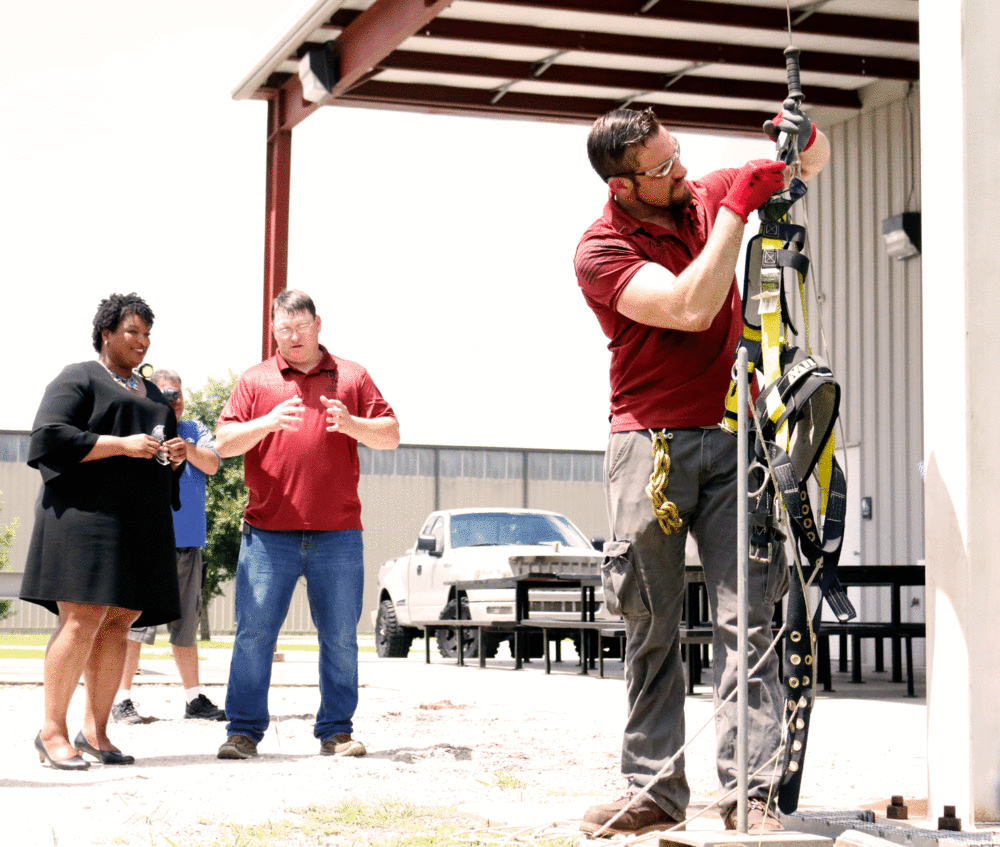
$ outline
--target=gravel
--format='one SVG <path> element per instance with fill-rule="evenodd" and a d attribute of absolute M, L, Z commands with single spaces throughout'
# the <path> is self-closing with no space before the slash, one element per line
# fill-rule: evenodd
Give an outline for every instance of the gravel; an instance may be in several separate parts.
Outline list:
<path fill-rule="evenodd" d="M 618 768 L 625 704 L 620 662 L 609 662 L 607 679 L 581 675 L 567 641 L 563 661 L 546 677 L 540 660 L 515 673 L 510 661 L 492 661 L 486 670 L 438 659 L 425 666 L 419 642 L 407 660 L 385 660 L 362 652 L 360 701 L 353 732 L 369 749 L 364 758 L 321 757 L 311 730 L 319 697 L 315 685 L 316 653 L 289 654 L 285 665 L 276 665 L 270 700 L 272 723 L 255 760 L 219 761 L 214 753 L 225 739 L 225 723 L 183 719 L 183 695 L 179 684 L 159 684 L 165 673 L 141 676 L 133 692 L 140 713 L 159 718 L 138 726 L 112 725 L 111 736 L 122 749 L 138 758 L 132 767 L 95 766 L 83 773 L 67 773 L 40 765 L 31 745 L 43 709 L 43 688 L 32 681 L 0 687 L 0 714 L 6 740 L 0 753 L 0 800 L 4 844 L 33 845 L 281 845 L 358 843 L 336 835 L 288 833 L 260 841 L 240 841 L 241 827 L 300 820 L 299 812 L 310 807 L 328 809 L 345 800 L 403 801 L 422 807 L 447 809 L 491 827 L 567 823 L 570 833 L 588 804 L 610 800 L 625 787 Z M 850 808 L 885 805 L 892 794 L 925 798 L 925 701 L 903 697 L 906 688 L 873 681 L 861 687 L 838 681 L 838 693 L 820 696 L 813 720 L 801 800 L 803 806 Z M 686 700 L 689 736 L 709 721 L 709 730 L 695 739 L 686 756 L 693 808 L 710 802 L 716 790 L 711 722 L 712 699 L 707 687 Z M 226 678 L 220 654 L 211 656 L 202 673 L 202 681 Z M 70 707 L 70 729 L 74 735 L 82 720 L 83 689 Z M 204 690 L 215 702 L 224 703 L 224 686 L 209 683 Z M 718 814 L 708 812 L 705 826 L 719 827 Z M 146 662 L 161 669 L 169 662 Z"/>

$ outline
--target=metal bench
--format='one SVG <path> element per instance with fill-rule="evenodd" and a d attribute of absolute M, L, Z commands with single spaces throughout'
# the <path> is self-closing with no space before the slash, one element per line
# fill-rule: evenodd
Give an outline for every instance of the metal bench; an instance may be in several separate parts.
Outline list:
<path fill-rule="evenodd" d="M 901 593 L 904 586 L 923 586 L 925 582 L 925 567 L 918 565 L 851 565 L 837 567 L 837 575 L 844 586 L 889 588 L 890 592 L 890 615 L 888 621 L 822 621 L 817 634 L 817 681 L 822 682 L 825 691 L 832 690 L 829 640 L 832 635 L 840 638 L 840 671 L 847 671 L 847 646 L 850 642 L 852 682 L 862 683 L 861 639 L 875 639 L 875 670 L 880 673 L 884 667 L 884 642 L 887 638 L 892 646 L 892 682 L 903 682 L 903 659 L 905 651 L 907 696 L 915 696 L 912 650 L 912 639 L 926 637 L 926 625 L 921 622 L 903 622 Z M 808 578 L 810 569 L 804 569 Z"/>
<path fill-rule="evenodd" d="M 486 659 L 483 655 L 481 637 L 483 631 L 509 632 L 515 640 L 512 652 L 515 670 L 522 669 L 525 660 L 524 637 L 533 631 L 542 633 L 546 673 L 551 673 L 550 630 L 568 630 L 580 632 L 581 642 L 581 674 L 588 674 L 588 668 L 598 667 L 600 678 L 604 677 L 604 660 L 603 641 L 609 637 L 624 640 L 625 632 L 621 621 L 582 621 L 533 618 L 528 622 L 518 624 L 509 621 L 484 623 L 465 620 L 459 621 L 445 620 L 415 621 L 410 624 L 423 630 L 425 646 L 425 663 L 430 664 L 430 643 L 435 630 L 445 627 L 455 629 L 458 643 L 463 643 L 465 630 L 474 630 L 476 634 L 477 654 L 479 658 L 479 667 L 486 668 Z M 597 648 L 593 656 L 589 651 L 587 633 L 597 633 Z M 457 665 L 465 666 L 464 651 L 457 651 Z"/>
<path fill-rule="evenodd" d="M 876 651 L 876 671 L 883 671 L 883 642 L 886 638 L 902 641 L 905 649 L 907 696 L 915 697 L 912 643 L 913 638 L 926 638 L 926 628 L 924 623 L 904 623 L 849 621 L 851 622 L 822 623 L 818 634 L 817 657 L 817 676 L 825 691 L 832 691 L 832 684 L 829 639 L 832 634 L 841 637 L 841 670 L 846 670 L 846 642 L 849 637 L 851 646 L 851 663 L 852 683 L 863 683 L 861 667 L 861 640 L 867 638 L 875 639 Z M 894 682 L 902 682 L 901 669 L 899 678 L 893 677 Z"/>

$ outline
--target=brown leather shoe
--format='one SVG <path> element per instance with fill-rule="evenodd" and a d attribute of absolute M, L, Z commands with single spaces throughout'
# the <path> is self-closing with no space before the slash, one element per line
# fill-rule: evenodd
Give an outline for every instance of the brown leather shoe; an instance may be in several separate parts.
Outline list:
<path fill-rule="evenodd" d="M 321 755 L 344 756 L 356 757 L 366 755 L 366 750 L 363 744 L 359 741 L 353 739 L 350 733 L 341 733 L 333 736 L 322 742 L 320 750 Z"/>
<path fill-rule="evenodd" d="M 675 819 L 668 814 L 649 797 L 645 796 L 633 803 L 634 793 L 610 803 L 592 806 L 585 813 L 580 828 L 584 832 L 593 833 L 598 831 L 624 809 L 626 809 L 603 834 L 608 836 L 615 835 L 639 835 L 656 830 L 671 829 L 681 830 L 685 828 L 682 822 Z"/>
<path fill-rule="evenodd" d="M 751 798 L 748 803 L 747 828 L 748 834 L 757 835 L 770 832 L 783 831 L 784 827 L 773 812 L 768 808 L 764 801 L 756 798 Z M 737 830 L 737 807 L 734 806 L 725 817 L 725 829 L 730 830 Z"/>
<path fill-rule="evenodd" d="M 219 747 L 217 758 L 222 759 L 244 759 L 258 756 L 257 747 L 255 743 L 249 738 L 243 735 L 238 735 L 229 736 L 224 744 Z"/>

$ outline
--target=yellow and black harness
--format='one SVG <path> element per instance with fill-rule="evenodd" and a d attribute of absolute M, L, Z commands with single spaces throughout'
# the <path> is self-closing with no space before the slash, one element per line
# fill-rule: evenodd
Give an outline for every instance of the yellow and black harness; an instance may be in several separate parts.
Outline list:
<path fill-rule="evenodd" d="M 757 561 L 772 561 L 775 546 L 786 542 L 779 524 L 783 512 L 795 552 L 784 624 L 785 743 L 778 790 L 778 807 L 786 813 L 796 810 L 815 685 L 815 643 L 821 608 L 811 613 L 802 561 L 806 562 L 837 619 L 850 620 L 856 614 L 836 574 L 844 529 L 847 481 L 835 455 L 834 429 L 839 411 L 840 388 L 827 364 L 811 350 L 808 331 L 806 229 L 790 221 L 789 210 L 805 193 L 805 184 L 794 175 L 787 190 L 775 195 L 760 211 L 761 229 L 748 245 L 743 292 L 744 331 L 739 345 L 747 349 L 748 379 L 752 382 L 759 371 L 763 387 L 753 408 L 752 455 L 748 473 L 750 558 Z M 789 307 L 788 289 L 797 290 L 800 299 L 805 349 L 790 345 L 791 335 L 798 336 Z M 801 104 L 797 48 L 785 50 L 790 98 Z M 782 135 L 778 140 L 778 157 L 798 171 L 797 139 Z M 738 415 L 735 378 L 727 397 L 723 427 L 736 432 Z M 810 488 L 819 491 L 815 507 Z"/>

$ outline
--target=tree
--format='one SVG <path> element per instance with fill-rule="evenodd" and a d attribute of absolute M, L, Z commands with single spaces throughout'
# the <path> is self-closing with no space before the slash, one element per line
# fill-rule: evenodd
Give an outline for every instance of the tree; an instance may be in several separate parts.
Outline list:
<path fill-rule="evenodd" d="M 9 555 L 8 551 L 13 545 L 16 531 L 18 524 L 18 519 L 16 518 L 8 525 L 4 526 L 0 526 L 0 571 L 9 565 Z M 0 602 L 0 620 L 5 619 L 13 614 L 13 601 L 5 600 Z"/>
<path fill-rule="evenodd" d="M 207 525 L 207 542 L 203 552 L 205 575 L 202 591 L 203 607 L 206 611 L 210 601 L 223 593 L 223 585 L 235 576 L 241 539 L 239 528 L 249 493 L 244 485 L 243 456 L 224 459 L 217 474 L 208 477 L 206 497 Z M 190 391 L 185 401 L 185 417 L 197 419 L 213 430 L 227 398 L 231 393 L 239 376 L 230 371 L 227 379 L 219 380 L 210 378 L 207 385 L 200 390 Z M 202 625 L 202 639 L 208 639 L 206 617 L 203 612 Z"/>

